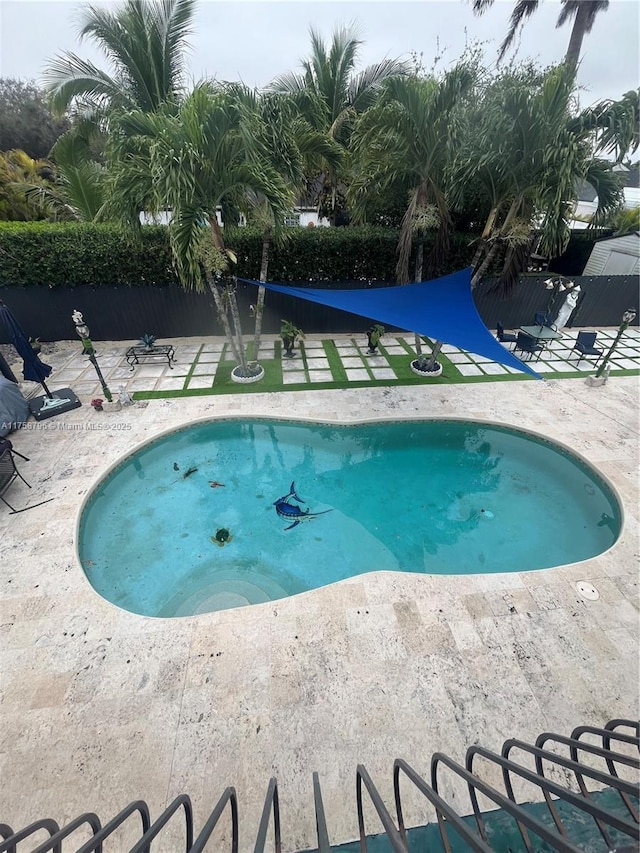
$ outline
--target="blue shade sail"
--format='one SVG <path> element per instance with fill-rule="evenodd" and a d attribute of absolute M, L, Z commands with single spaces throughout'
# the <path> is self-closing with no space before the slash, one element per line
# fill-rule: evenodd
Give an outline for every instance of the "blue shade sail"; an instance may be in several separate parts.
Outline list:
<path fill-rule="evenodd" d="M 471 267 L 434 280 L 400 286 L 369 289 L 330 290 L 294 287 L 281 284 L 263 283 L 247 279 L 240 280 L 283 294 L 296 297 L 372 319 L 452 345 L 528 374 L 538 379 L 543 378 L 503 346 L 485 325 L 477 311 L 471 291 Z"/>

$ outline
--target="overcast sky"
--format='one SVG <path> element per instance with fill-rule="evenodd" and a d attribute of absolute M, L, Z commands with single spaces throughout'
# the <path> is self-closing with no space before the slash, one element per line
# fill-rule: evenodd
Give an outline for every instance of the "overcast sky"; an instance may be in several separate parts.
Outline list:
<path fill-rule="evenodd" d="M 190 71 L 195 80 L 206 76 L 224 80 L 242 80 L 250 86 L 263 86 L 280 73 L 298 69 L 300 60 L 309 53 L 308 29 L 311 24 L 328 39 L 335 25 L 354 21 L 359 25 L 362 39 L 361 66 L 388 58 L 408 58 L 411 51 L 423 54 L 423 65 L 429 69 L 439 51 L 443 57 L 437 67 L 446 67 L 456 61 L 468 41 L 483 41 L 487 60 L 493 61 L 506 29 L 513 2 L 500 0 L 480 18 L 473 14 L 469 0 L 360 0 L 349 2 L 291 0 L 287 2 L 244 0 L 199 0 L 191 40 Z M 106 68 L 106 62 L 89 41 L 79 42 L 76 35 L 80 15 L 88 4 L 65 0 L 0 0 L 0 76 L 39 80 L 49 58 L 67 50 Z M 598 16 L 591 34 L 586 37 L 578 80 L 582 88 L 581 105 L 586 106 L 601 98 L 616 98 L 638 85 L 640 4 L 635 0 L 611 0 L 609 10 Z M 570 23 L 557 30 L 555 24 L 561 4 L 555 0 L 543 0 L 538 11 L 525 25 L 517 54 L 519 58 L 532 58 L 545 65 L 561 61 L 569 41 Z"/>

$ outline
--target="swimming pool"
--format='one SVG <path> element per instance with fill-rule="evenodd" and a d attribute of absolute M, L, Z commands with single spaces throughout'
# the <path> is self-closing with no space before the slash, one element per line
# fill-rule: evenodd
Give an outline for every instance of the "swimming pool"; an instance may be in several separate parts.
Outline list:
<path fill-rule="evenodd" d="M 379 570 L 447 574 L 525 571 L 580 561 L 606 551 L 619 536 L 622 510 L 607 483 L 579 458 L 541 437 L 497 425 L 455 420 L 380 422 L 345 426 L 264 419 L 230 419 L 193 424 L 143 446 L 108 473 L 87 498 L 78 524 L 78 553 L 87 578 L 98 593 L 116 605 L 140 615 L 167 617 L 188 615 L 278 599 L 359 574 Z"/>

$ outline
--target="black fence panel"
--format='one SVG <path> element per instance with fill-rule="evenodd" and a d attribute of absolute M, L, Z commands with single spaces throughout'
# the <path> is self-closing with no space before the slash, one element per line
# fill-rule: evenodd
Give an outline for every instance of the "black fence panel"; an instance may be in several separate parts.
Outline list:
<path fill-rule="evenodd" d="M 71 315 L 76 309 L 82 312 L 94 340 L 135 340 L 144 334 L 154 334 L 158 337 L 223 334 L 217 322 L 212 295 L 187 292 L 177 285 L 157 287 L 103 287 L 79 286 L 72 288 L 33 286 L 22 288 L 0 288 L 0 297 L 12 311 L 27 334 L 45 341 L 68 340 L 77 337 Z M 0 342 L 6 342 L 6 331 L 0 323 Z"/>
<path fill-rule="evenodd" d="M 159 287 L 99 287 L 51 288 L 35 286 L 20 288 L 0 287 L 0 298 L 8 305 L 27 334 L 45 341 L 67 340 L 75 338 L 75 328 L 70 315 L 76 309 L 83 313 L 94 340 L 137 340 L 142 334 L 154 334 L 157 338 L 223 335 L 211 293 L 186 292 L 176 285 Z M 308 334 L 327 333 L 363 333 L 373 320 L 278 293 L 267 291 L 262 331 L 266 334 L 278 334 L 281 318 L 293 322 Z M 581 287 L 581 296 L 569 322 L 573 326 L 618 326 L 625 309 L 638 306 L 638 278 L 634 276 L 572 277 Z M 550 292 L 545 289 L 544 281 L 548 274 L 537 277 L 525 277 L 508 298 L 500 294 L 493 279 L 485 279 L 473 294 L 480 315 L 489 328 L 494 328 L 499 320 L 509 329 L 532 323 L 535 312 L 548 310 Z M 257 302 L 257 286 L 239 282 L 237 294 L 243 331 L 251 335 L 254 325 L 250 306 Z M 313 282 L 313 288 L 342 289 L 348 287 L 373 289 L 390 285 L 382 281 Z M 6 330 L 0 326 L 0 343 L 8 342 Z M 553 307 L 553 315 L 557 313 L 562 303 L 560 296 Z M 305 286 L 309 284 L 291 282 L 292 286 Z"/>
<path fill-rule="evenodd" d="M 639 281 L 637 276 L 572 276 L 571 281 L 580 285 L 581 292 L 577 305 L 569 319 L 568 326 L 584 327 L 589 326 L 597 327 L 618 326 L 625 310 L 638 307 L 638 287 Z M 512 329 L 533 323 L 535 312 L 547 312 L 552 293 L 545 288 L 545 280 L 550 277 L 555 279 L 555 274 L 547 273 L 539 276 L 523 278 L 511 295 L 505 298 L 498 292 L 495 279 L 484 279 L 473 294 L 480 315 L 488 328 L 495 329 L 498 320 L 507 328 Z M 562 293 L 557 298 L 550 312 L 554 318 L 563 303 Z M 633 323 L 638 326 L 638 316 Z"/>

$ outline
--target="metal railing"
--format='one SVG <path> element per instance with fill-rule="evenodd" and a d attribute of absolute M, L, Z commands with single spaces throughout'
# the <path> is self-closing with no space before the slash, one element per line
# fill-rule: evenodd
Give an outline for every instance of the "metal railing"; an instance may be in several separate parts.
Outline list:
<path fill-rule="evenodd" d="M 392 853 L 408 853 L 410 829 L 406 827 L 400 785 L 402 778 L 423 796 L 435 813 L 441 846 L 437 848 L 452 853 L 452 832 L 474 853 L 491 853 L 493 849 L 486 824 L 496 812 L 482 812 L 479 797 L 489 799 L 516 830 L 527 853 L 537 850 L 533 837 L 543 840 L 549 849 L 565 853 L 581 853 L 561 810 L 564 806 L 593 820 L 594 837 L 600 836 L 607 850 L 626 853 L 639 849 L 639 785 L 620 776 L 623 768 L 637 780 L 640 761 L 627 750 L 640 751 L 640 723 L 616 718 L 603 727 L 579 726 L 568 736 L 547 732 L 540 735 L 534 744 L 513 738 L 505 741 L 500 754 L 475 744 L 467 750 L 464 766 L 440 752 L 432 755 L 429 783 L 401 758 L 393 764 L 393 783 L 396 817 L 395 822 L 366 768 L 359 764 L 356 770 L 356 808 L 361 853 L 367 852 L 368 836 L 365 828 L 364 793 L 374 807 Z M 187 795 L 177 796 L 152 824 L 147 803 L 134 801 L 103 826 L 95 813 L 84 813 L 62 827 L 52 819 L 39 820 L 16 832 L 7 824 L 0 824 L 0 853 L 27 853 L 26 844 L 40 832 L 50 835 L 30 848 L 31 853 L 67 853 L 102 853 L 103 843 L 133 817 L 139 816 L 142 834 L 130 849 L 131 853 L 151 853 L 154 841 L 161 836 L 167 825 L 183 814 L 185 853 L 203 853 L 228 804 L 231 823 L 230 850 L 237 853 L 239 842 L 239 811 L 235 788 L 226 788 L 196 838 L 191 800 Z M 273 850 L 278 853 L 282 850 L 278 785 L 275 777 L 269 781 L 253 853 L 264 853 L 268 832 L 273 817 Z M 313 793 L 318 853 L 330 853 L 329 835 L 318 773 L 313 773 Z M 470 807 L 466 816 L 458 794 L 455 807 L 442 792 L 451 778 L 467 790 Z M 514 780 L 536 787 L 539 796 L 527 799 L 540 804 L 536 812 L 517 801 Z M 600 802 L 586 782 L 619 796 L 621 807 L 617 812 Z M 494 779 L 499 768 L 503 791 L 483 778 L 476 765 L 489 766 Z M 93 836 L 79 847 L 70 845 L 75 831 L 91 831 Z M 548 769 L 567 783 L 562 785 L 552 779 Z M 512 759 L 514 752 L 524 756 L 518 762 Z M 629 841 L 628 846 L 620 846 L 620 837 Z"/>

